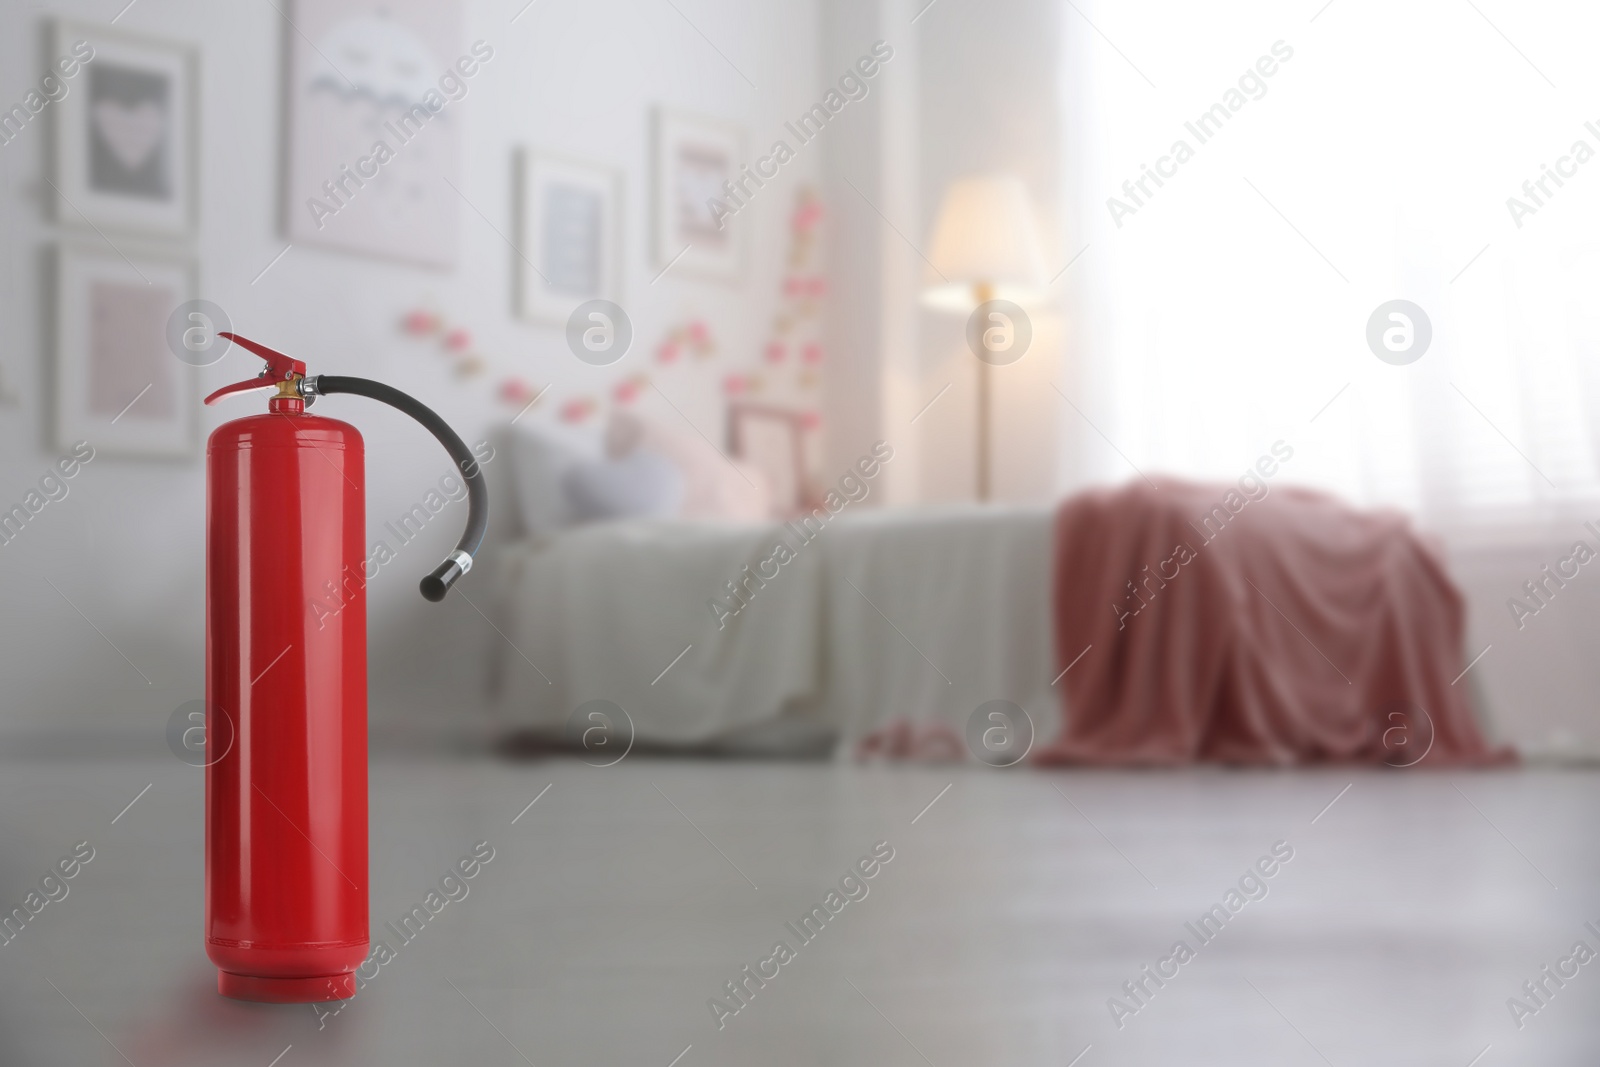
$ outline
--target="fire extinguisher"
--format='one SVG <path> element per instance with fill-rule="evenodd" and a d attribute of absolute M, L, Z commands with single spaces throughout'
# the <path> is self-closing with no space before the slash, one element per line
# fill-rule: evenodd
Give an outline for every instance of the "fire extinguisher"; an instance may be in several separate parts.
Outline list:
<path fill-rule="evenodd" d="M 250 390 L 276 388 L 266 412 L 223 423 L 209 437 L 207 474 L 206 815 L 206 950 L 219 969 L 218 992 L 236 999 L 292 1003 L 347 999 L 355 994 L 354 973 L 369 953 L 364 451 L 361 434 L 348 423 L 305 412 L 319 395 L 354 394 L 389 404 L 422 423 L 442 443 L 466 480 L 469 507 L 465 534 L 444 562 L 420 583 L 424 597 L 437 602 L 469 569 L 487 526 L 487 490 L 472 452 L 441 418 L 421 402 L 387 385 L 357 377 L 307 376 L 305 363 L 232 333 L 221 334 L 267 362 L 260 376 L 216 390 L 204 403 Z"/>

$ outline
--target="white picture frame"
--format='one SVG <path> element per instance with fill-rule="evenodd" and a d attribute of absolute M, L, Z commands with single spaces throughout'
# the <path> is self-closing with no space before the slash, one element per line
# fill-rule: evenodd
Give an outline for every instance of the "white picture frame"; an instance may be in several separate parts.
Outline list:
<path fill-rule="evenodd" d="M 54 249 L 52 278 L 54 293 L 53 437 L 56 447 L 65 449 L 81 439 L 107 454 L 151 458 L 186 459 L 196 456 L 200 403 L 196 368 L 176 357 L 167 345 L 167 323 L 173 311 L 196 295 L 197 287 L 195 260 L 185 254 L 65 243 Z"/>
<path fill-rule="evenodd" d="M 53 147 L 50 179 L 55 195 L 54 216 L 64 226 L 166 237 L 190 237 L 197 224 L 197 156 L 199 55 L 195 47 L 181 42 L 138 35 L 105 25 L 58 19 L 51 22 L 48 37 L 51 60 L 69 55 L 74 42 L 87 41 L 95 51 L 71 81 L 67 95 L 53 104 Z"/>
<path fill-rule="evenodd" d="M 652 192 L 652 248 L 656 269 L 734 283 L 743 277 L 745 234 L 749 224 L 742 211 L 720 219 L 707 202 L 714 198 L 728 201 L 722 183 L 737 180 L 746 155 L 743 131 L 732 123 L 665 108 L 655 109 L 652 124 L 653 187 Z"/>
<path fill-rule="evenodd" d="M 516 160 L 519 255 L 515 256 L 516 313 L 526 320 L 563 326 L 578 305 L 598 297 L 620 303 L 622 296 L 622 227 L 623 179 L 620 169 L 523 148 Z"/>
<path fill-rule="evenodd" d="M 483 76 L 477 48 L 463 49 L 463 0 L 282 0 L 296 32 L 289 36 L 282 206 L 284 235 L 290 242 L 442 270 L 452 270 L 457 263 L 464 207 L 461 153 L 470 100 Z M 445 97 L 442 86 L 448 77 L 459 91 Z"/>

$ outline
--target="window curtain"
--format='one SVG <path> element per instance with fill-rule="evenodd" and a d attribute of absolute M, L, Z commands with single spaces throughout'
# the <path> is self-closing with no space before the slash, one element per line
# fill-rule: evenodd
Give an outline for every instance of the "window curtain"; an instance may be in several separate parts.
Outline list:
<path fill-rule="evenodd" d="M 1063 468 L 1077 484 L 1160 474 L 1233 480 L 1280 439 L 1295 451 L 1274 480 L 1322 486 L 1359 505 L 1398 505 L 1439 531 L 1464 537 L 1542 531 L 1600 516 L 1596 429 L 1600 402 L 1600 108 L 1582 110 L 1591 71 L 1581 42 L 1600 39 L 1600 12 L 1574 2 L 1543 3 L 1534 13 L 1511 5 L 1329 5 L 1138 3 L 1073 0 L 1062 10 L 1064 139 L 1073 219 L 1064 242 L 1075 259 L 1060 285 L 1073 340 L 1063 380 Z M 1369 319 L 1392 299 L 1419 306 L 1432 339 L 1414 362 L 1385 362 L 1368 343 Z"/>

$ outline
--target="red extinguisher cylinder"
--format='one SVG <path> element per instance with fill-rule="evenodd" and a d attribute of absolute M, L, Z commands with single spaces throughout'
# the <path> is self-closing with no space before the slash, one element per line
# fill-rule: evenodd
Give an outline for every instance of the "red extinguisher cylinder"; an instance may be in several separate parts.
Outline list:
<path fill-rule="evenodd" d="M 208 440 L 206 681 L 207 713 L 205 938 L 208 956 L 219 969 L 219 992 L 233 998 L 272 1002 L 307 1002 L 350 998 L 355 992 L 354 973 L 369 949 L 364 450 L 359 431 L 342 421 L 308 414 L 300 397 L 279 395 L 270 401 L 270 412 L 227 422 Z"/>

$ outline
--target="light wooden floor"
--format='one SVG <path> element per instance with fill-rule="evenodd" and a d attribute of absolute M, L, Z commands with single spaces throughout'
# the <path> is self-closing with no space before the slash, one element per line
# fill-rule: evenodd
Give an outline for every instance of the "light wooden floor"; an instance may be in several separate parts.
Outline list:
<path fill-rule="evenodd" d="M 1044 773 L 630 759 L 604 771 L 566 760 L 541 763 L 379 761 L 373 773 L 373 930 L 400 916 L 481 838 L 496 857 L 339 1016 L 220 1000 L 202 947 L 201 774 L 175 761 L 0 761 L 0 900 L 8 910 L 75 841 L 89 840 L 97 857 L 0 955 L 0 1063 L 143 1067 L 353 1065 L 907 1065 L 1391 1065 L 1589 1067 L 1600 1062 L 1600 961 L 1583 968 L 1519 1032 L 1505 1001 L 1581 938 L 1600 951 L 1584 920 L 1600 925 L 1600 775 L 1574 772 Z M 1119 1030 L 1106 1001 L 1168 950 L 1241 875 L 1280 839 L 1295 852 L 1249 903 Z M 896 856 L 809 945 L 787 931 L 876 841 L 888 841 Z M 719 1032 L 706 1002 L 783 938 L 799 951 Z"/>

